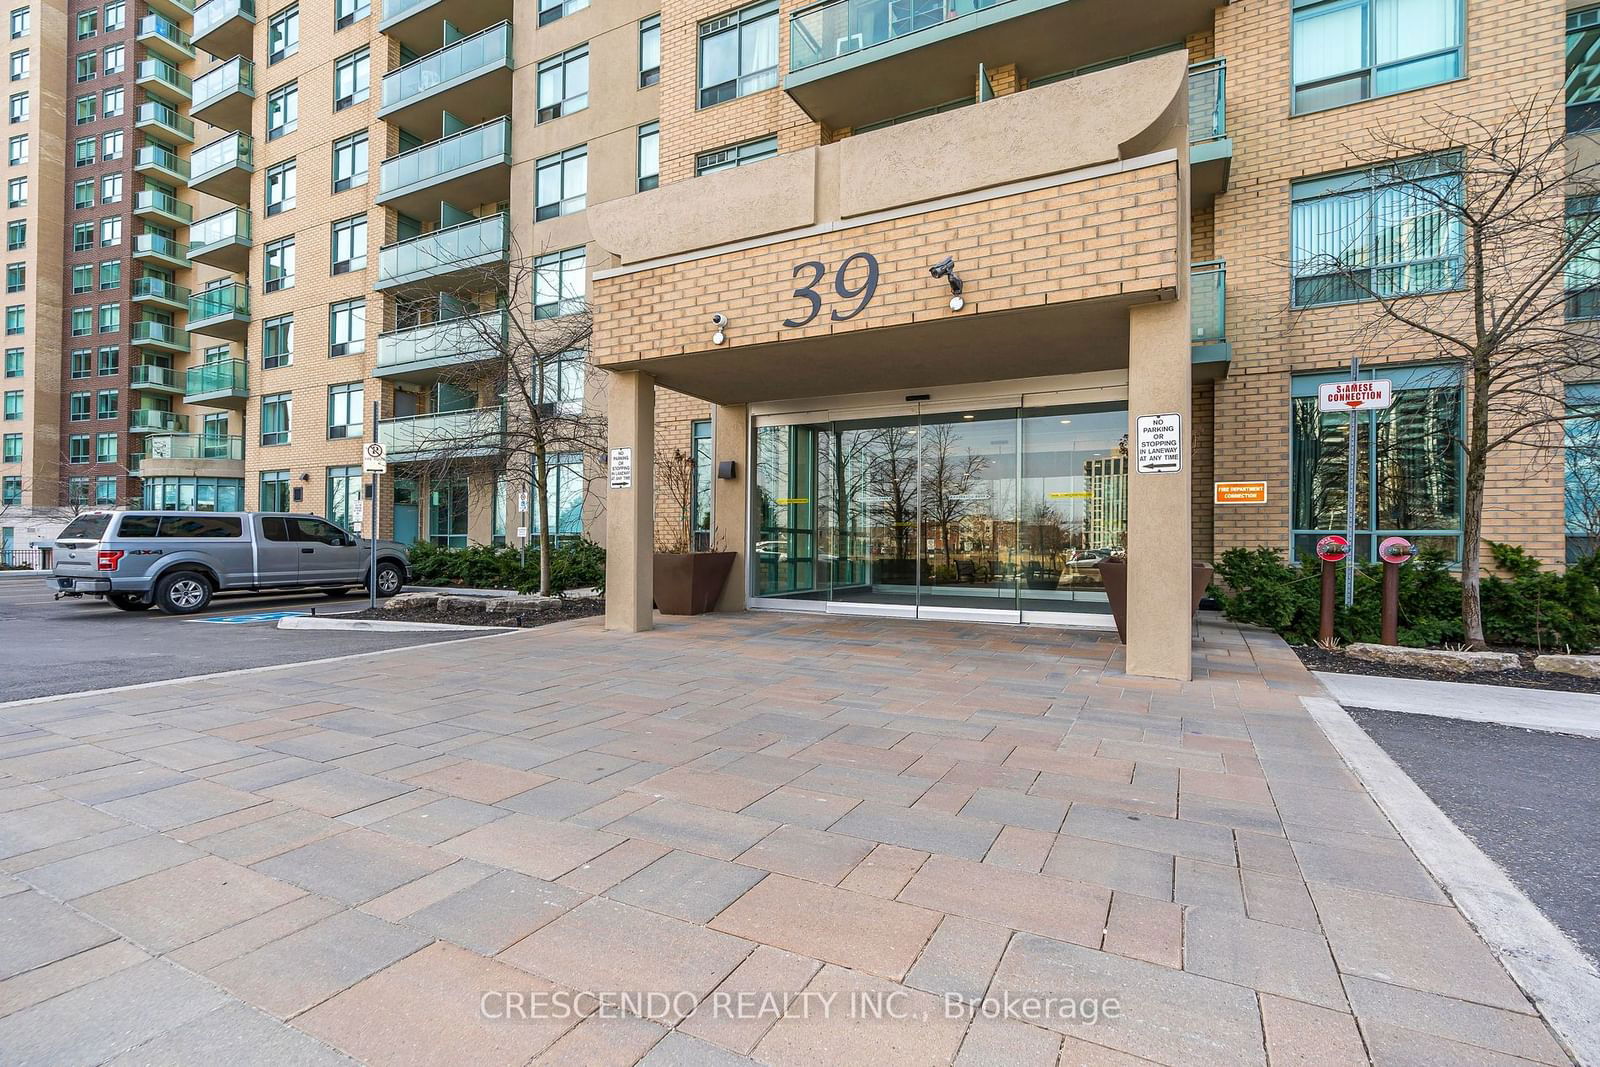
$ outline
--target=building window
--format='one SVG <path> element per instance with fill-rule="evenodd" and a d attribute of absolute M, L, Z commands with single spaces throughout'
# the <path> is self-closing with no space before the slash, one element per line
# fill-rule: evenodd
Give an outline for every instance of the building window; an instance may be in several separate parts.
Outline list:
<path fill-rule="evenodd" d="M 294 4 L 271 17 L 269 21 L 268 58 L 269 65 L 274 64 L 295 53 L 299 45 L 299 13 L 298 4 Z"/>
<path fill-rule="evenodd" d="M 69 394 L 69 421 L 89 421 L 93 418 L 92 395 L 89 391 L 76 391 Z"/>
<path fill-rule="evenodd" d="M 542 122 L 570 114 L 587 107 L 589 76 L 589 47 L 585 44 L 542 62 L 538 66 L 537 121 Z"/>
<path fill-rule="evenodd" d="M 294 131 L 297 125 L 298 105 L 298 90 L 297 83 L 292 82 L 271 92 L 267 99 L 267 120 L 268 140 L 276 139 Z"/>
<path fill-rule="evenodd" d="M 27 134 L 11 136 L 8 140 L 8 162 L 12 165 L 20 165 L 28 163 L 30 154 L 29 148 L 30 140 Z"/>
<path fill-rule="evenodd" d="M 590 0 L 539 0 L 538 25 L 543 26 L 588 7 Z"/>
<path fill-rule="evenodd" d="M 328 386 L 328 426 L 327 435 L 329 439 L 360 438 L 363 434 L 364 389 L 361 382 Z"/>
<path fill-rule="evenodd" d="M 659 121 L 654 121 L 640 126 L 637 133 L 637 157 L 638 163 L 637 186 L 638 192 L 657 188 L 659 184 Z"/>
<path fill-rule="evenodd" d="M 80 125 L 91 123 L 96 119 L 99 96 L 95 92 L 78 97 L 75 102 L 75 124 Z"/>
<path fill-rule="evenodd" d="M 21 123 L 29 121 L 30 111 L 30 95 L 24 91 L 23 93 L 12 94 L 9 98 L 9 119 L 11 123 Z"/>
<path fill-rule="evenodd" d="M 346 529 L 356 529 L 360 524 L 355 520 L 363 493 L 361 468 L 356 466 L 327 467 L 327 518 L 333 523 Z"/>
<path fill-rule="evenodd" d="M 107 161 L 121 159 L 124 151 L 124 133 L 120 130 L 105 133 L 102 137 L 102 160 Z"/>
<path fill-rule="evenodd" d="M 100 247 L 112 247 L 119 246 L 122 242 L 122 218 L 118 216 L 113 216 L 101 220 L 100 229 Z"/>
<path fill-rule="evenodd" d="M 91 449 L 92 439 L 90 435 L 84 434 L 71 434 L 68 439 L 68 463 L 76 465 L 91 463 Z"/>
<path fill-rule="evenodd" d="M 436 545 L 454 548 L 466 547 L 469 503 L 469 483 L 464 475 L 457 473 L 437 478 L 430 487 L 429 500 L 429 540 Z"/>
<path fill-rule="evenodd" d="M 119 87 L 106 89 L 102 93 L 102 115 L 107 118 L 118 117 L 124 114 L 124 90 Z M 115 73 L 108 69 L 107 73 Z"/>
<path fill-rule="evenodd" d="M 149 510 L 216 511 L 239 511 L 243 509 L 243 479 L 182 477 L 144 478 L 141 507 Z"/>
<path fill-rule="evenodd" d="M 779 153 L 776 135 L 700 154 L 696 158 L 696 175 L 699 176 L 741 166 L 771 158 Z"/>
<path fill-rule="evenodd" d="M 583 472 L 583 457 L 575 453 L 557 453 L 548 458 L 546 489 L 552 520 L 551 534 L 556 537 L 582 536 L 583 531 L 583 506 L 586 495 L 586 483 Z M 531 499 L 527 522 L 531 537 L 537 538 L 539 529 L 539 518 L 536 505 Z"/>
<path fill-rule="evenodd" d="M 7 224 L 7 250 L 12 251 L 23 249 L 27 247 L 27 221 L 12 221 Z"/>
<path fill-rule="evenodd" d="M 586 275 L 585 250 L 582 246 L 541 256 L 535 259 L 534 299 L 536 319 L 552 318 L 581 311 L 586 294 Z"/>
<path fill-rule="evenodd" d="M 370 50 L 364 46 L 336 61 L 334 83 L 335 110 L 342 110 L 367 100 L 370 95 Z"/>
<path fill-rule="evenodd" d="M 11 305 L 6 308 L 5 331 L 7 335 L 19 335 L 26 332 L 26 305 Z"/>
<path fill-rule="evenodd" d="M 1295 0 L 1292 39 L 1293 104 L 1295 113 L 1315 111 L 1451 80 L 1462 75 L 1463 0 Z"/>
<path fill-rule="evenodd" d="M 121 305 L 118 303 L 100 304 L 98 317 L 99 325 L 99 332 L 104 333 L 117 332 L 120 328 L 120 319 Z"/>
<path fill-rule="evenodd" d="M 330 357 L 337 357 L 365 352 L 366 308 L 364 298 L 333 303 L 330 307 L 329 346 Z"/>
<path fill-rule="evenodd" d="M 294 285 L 295 267 L 295 242 L 293 236 L 268 243 L 264 249 L 264 287 L 266 292 L 274 292 L 290 288 Z"/>
<path fill-rule="evenodd" d="M 111 0 L 103 6 L 104 18 L 104 24 L 106 32 L 115 32 L 123 29 L 125 25 L 125 0 Z"/>
<path fill-rule="evenodd" d="M 121 44 L 107 45 L 103 51 L 103 73 L 109 76 L 123 72 L 124 67 L 125 55 L 125 46 Z"/>
<path fill-rule="evenodd" d="M 660 56 L 661 32 L 660 14 L 647 17 L 639 23 L 639 87 L 644 88 L 659 83 L 661 60 Z"/>
<path fill-rule="evenodd" d="M 583 210 L 586 202 L 587 166 L 587 146 L 579 146 L 539 159 L 536 164 L 536 220 L 545 220 Z"/>
<path fill-rule="evenodd" d="M 30 33 L 31 18 L 29 8 L 24 8 L 13 9 L 10 14 L 10 36 L 13 40 L 25 37 Z"/>
<path fill-rule="evenodd" d="M 1460 204 L 1461 180 L 1455 156 L 1435 156 L 1294 183 L 1291 188 L 1291 250 L 1294 306 L 1300 307 L 1385 297 L 1432 293 L 1461 288 L 1464 275 L 1463 240 L 1459 215 L 1441 208 L 1441 201 Z"/>
<path fill-rule="evenodd" d="M 1600 548 L 1600 383 L 1580 383 L 1566 386 L 1566 404 L 1564 473 L 1566 552 L 1567 562 L 1573 563 L 1595 554 Z"/>
<path fill-rule="evenodd" d="M 85 251 L 95 247 L 95 228 L 92 222 L 74 223 L 73 230 L 73 251 Z"/>
<path fill-rule="evenodd" d="M 290 474 L 288 470 L 261 471 L 259 478 L 259 510 L 271 512 L 284 512 L 290 510 Z"/>
<path fill-rule="evenodd" d="M 6 265 L 6 290 L 7 294 L 26 291 L 26 263 L 16 263 Z"/>
<path fill-rule="evenodd" d="M 77 139 L 75 145 L 75 166 L 80 166 L 92 165 L 96 160 L 97 140 L 94 136 Z"/>
<path fill-rule="evenodd" d="M 103 291 L 120 288 L 122 264 L 120 260 L 109 260 L 101 263 L 99 269 L 99 288 Z"/>
<path fill-rule="evenodd" d="M 113 476 L 97 476 L 95 480 L 94 488 L 95 492 L 95 504 L 100 505 L 113 505 L 118 501 L 117 484 L 117 478 Z"/>
<path fill-rule="evenodd" d="M 9 179 L 7 187 L 8 206 L 13 208 L 27 206 L 29 195 L 29 179 L 24 176 Z"/>
<path fill-rule="evenodd" d="M 118 451 L 118 435 L 113 432 L 97 434 L 95 440 L 96 463 L 117 463 Z"/>
<path fill-rule="evenodd" d="M 7 348 L 4 354 L 4 376 L 8 378 L 21 377 L 25 370 L 25 350 L 21 348 Z"/>
<path fill-rule="evenodd" d="M 98 391 L 96 398 L 96 418 L 101 420 L 114 419 L 118 416 L 119 402 L 119 394 L 116 389 Z"/>
<path fill-rule="evenodd" d="M 1365 372 L 1392 381 L 1395 400 L 1389 409 L 1357 413 L 1357 539 L 1354 547 L 1357 560 L 1375 561 L 1376 545 L 1383 537 L 1402 534 L 1425 548 L 1438 548 L 1451 558 L 1459 557 L 1463 501 L 1462 452 L 1457 442 L 1462 432 L 1463 392 L 1457 367 L 1425 365 Z M 1291 501 L 1294 558 L 1310 555 L 1319 537 L 1345 531 L 1349 414 L 1318 411 L 1317 386 L 1346 377 L 1342 375 L 1302 375 L 1292 379 Z"/>
<path fill-rule="evenodd" d="M 712 424 L 710 420 L 696 420 L 691 427 L 691 444 L 692 528 L 693 546 L 696 551 L 706 551 L 711 549 L 713 482 L 714 464 L 712 438 Z"/>
<path fill-rule="evenodd" d="M 767 0 L 699 24 L 698 106 L 702 108 L 775 87 L 777 82 L 778 46 L 778 0 Z"/>
<path fill-rule="evenodd" d="M 5 476 L 0 482 L 0 504 L 17 505 L 22 504 L 22 481 L 20 476 Z"/>
<path fill-rule="evenodd" d="M 10 80 L 14 81 L 23 80 L 29 76 L 30 68 L 30 54 L 28 50 L 21 50 L 10 54 Z"/>
<path fill-rule="evenodd" d="M 261 442 L 263 446 L 288 444 L 290 442 L 292 397 L 289 392 L 263 396 L 261 402 Z"/>
<path fill-rule="evenodd" d="M 563 416 L 573 416 L 582 412 L 584 399 L 586 362 L 582 351 L 570 350 L 558 354 L 544 363 L 541 369 L 538 400 L 541 407 L 551 414 Z"/>
<path fill-rule="evenodd" d="M 76 35 L 78 40 L 83 40 L 93 38 L 97 32 L 98 15 L 96 11 L 90 10 L 78 14 L 76 21 Z"/>
<path fill-rule="evenodd" d="M 296 182 L 296 163 L 293 158 L 268 168 L 266 175 L 266 214 L 270 217 L 295 207 Z"/>
<path fill-rule="evenodd" d="M 117 173 L 102 176 L 100 186 L 100 203 L 105 204 L 121 203 L 123 196 L 123 174 Z"/>
<path fill-rule="evenodd" d="M 265 320 L 263 324 L 263 368 L 268 369 L 285 366 L 292 362 L 293 340 L 293 315 L 284 315 Z"/>
<path fill-rule="evenodd" d="M 22 419 L 24 412 L 23 400 L 24 396 L 23 391 L 15 390 L 5 392 L 3 407 L 3 419 L 10 421 L 14 421 Z"/>
<path fill-rule="evenodd" d="M 98 53 L 90 51 L 75 58 L 75 79 L 78 84 L 94 79 L 98 73 Z"/>
<path fill-rule="evenodd" d="M 70 335 L 74 337 L 87 336 L 93 333 L 93 308 L 82 307 L 72 309 L 70 315 Z"/>
<path fill-rule="evenodd" d="M 368 135 L 365 130 L 334 141 L 333 149 L 333 192 L 341 192 L 366 183 L 367 177 Z"/>
<path fill-rule="evenodd" d="M 331 270 L 334 275 L 365 269 L 367 258 L 367 219 L 365 214 L 331 223 Z"/>
<path fill-rule="evenodd" d="M 71 351 L 69 358 L 69 377 L 73 379 L 89 378 L 94 375 L 93 352 L 90 348 Z"/>
<path fill-rule="evenodd" d="M 370 13 L 370 0 L 335 0 L 336 30 L 345 28 L 367 17 Z"/>
<path fill-rule="evenodd" d="M 94 267 L 89 264 L 75 265 L 72 270 L 72 291 L 74 295 L 92 292 L 94 288 Z"/>
<path fill-rule="evenodd" d="M 3 442 L 3 452 L 0 452 L 0 461 L 7 463 L 19 463 L 23 461 L 24 452 L 23 435 L 19 433 L 9 433 L 4 435 Z"/>
<path fill-rule="evenodd" d="M 103 376 L 114 375 L 118 373 L 120 361 L 120 351 L 118 347 L 112 346 L 106 346 L 98 349 L 97 359 L 98 365 L 97 370 L 99 375 Z"/>

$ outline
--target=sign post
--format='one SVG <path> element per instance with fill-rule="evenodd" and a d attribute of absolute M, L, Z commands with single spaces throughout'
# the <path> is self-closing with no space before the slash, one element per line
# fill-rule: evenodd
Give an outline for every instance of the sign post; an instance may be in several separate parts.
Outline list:
<path fill-rule="evenodd" d="M 1336 577 L 1336 565 L 1349 555 L 1350 544 L 1345 537 L 1338 535 L 1327 535 L 1317 541 L 1316 552 L 1321 561 L 1321 590 L 1319 640 L 1323 642 L 1331 642 L 1334 636 L 1335 609 L 1334 604 Z"/>
<path fill-rule="evenodd" d="M 521 522 L 518 529 L 518 535 L 521 545 L 520 563 L 522 567 L 526 568 L 526 553 L 528 534 L 527 520 L 526 519 L 529 501 L 527 492 L 521 490 L 518 494 L 517 506 Z"/>
<path fill-rule="evenodd" d="M 370 547 L 369 577 L 369 609 L 376 610 L 378 595 L 377 551 L 381 477 L 386 470 L 387 463 L 385 446 L 378 441 L 379 401 L 374 399 L 372 406 L 372 440 L 363 447 L 363 473 L 372 473 L 372 523 L 363 523 Z"/>
<path fill-rule="evenodd" d="M 1328 383 L 1318 386 L 1319 411 L 1326 413 L 1347 411 L 1349 416 L 1347 468 L 1347 541 L 1352 547 L 1355 543 L 1358 451 L 1357 443 L 1359 411 L 1388 409 L 1392 402 L 1392 385 L 1388 379 L 1360 380 L 1360 356 L 1351 356 L 1349 381 Z M 1355 559 L 1346 564 L 1344 598 L 1345 607 L 1352 606 L 1354 597 Z"/>
<path fill-rule="evenodd" d="M 1380 631 L 1380 642 L 1386 646 L 1398 645 L 1397 632 L 1399 570 L 1417 551 L 1410 541 L 1402 537 L 1388 537 L 1380 543 L 1378 553 L 1383 565 Z"/>

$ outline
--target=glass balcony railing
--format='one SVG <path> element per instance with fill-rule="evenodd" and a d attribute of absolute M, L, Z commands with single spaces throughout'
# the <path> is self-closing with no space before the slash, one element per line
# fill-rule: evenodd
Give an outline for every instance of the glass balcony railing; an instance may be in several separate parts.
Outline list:
<path fill-rule="evenodd" d="M 189 77 L 183 74 L 171 63 L 165 60 L 151 57 L 140 61 L 137 68 L 137 81 L 154 81 L 166 86 L 185 98 L 192 98 L 193 83 Z"/>
<path fill-rule="evenodd" d="M 158 123 L 177 133 L 187 140 L 192 141 L 194 133 L 194 122 L 169 105 L 157 100 L 148 100 L 138 105 L 137 118 L 138 123 Z"/>
<path fill-rule="evenodd" d="M 445 320 L 397 330 L 380 336 L 376 366 L 380 372 L 405 367 L 421 367 L 488 358 L 503 350 L 508 330 L 508 315 L 502 311 L 491 311 L 477 315 Z"/>
<path fill-rule="evenodd" d="M 233 133 L 193 151 L 189 160 L 189 173 L 192 181 L 198 181 L 219 171 L 234 167 L 253 167 L 253 149 L 250 137 L 241 133 Z"/>
<path fill-rule="evenodd" d="M 183 267 L 189 264 L 185 246 L 173 239 L 159 234 L 140 234 L 135 237 L 133 248 L 135 256 L 153 255 L 179 262 Z"/>
<path fill-rule="evenodd" d="M 249 243 L 251 239 L 251 220 L 248 212 L 234 207 L 193 224 L 190 230 L 189 253 L 191 257 L 198 251 L 210 246 L 231 242 Z"/>
<path fill-rule="evenodd" d="M 148 460 L 220 460 L 243 461 L 243 437 L 234 435 L 198 434 L 181 433 L 175 434 L 154 435 L 145 439 L 145 448 L 141 458 Z"/>
<path fill-rule="evenodd" d="M 131 294 L 133 300 L 148 299 L 160 300 L 168 303 L 188 305 L 191 295 L 191 289 L 153 276 L 145 276 L 135 280 L 132 285 Z"/>
<path fill-rule="evenodd" d="M 472 75 L 505 66 L 511 53 L 511 28 L 509 23 L 503 22 L 478 33 L 447 45 L 384 76 L 381 94 L 381 107 L 386 109 L 431 92 L 439 85 Z"/>
<path fill-rule="evenodd" d="M 129 369 L 129 380 L 131 388 L 181 390 L 183 386 L 183 380 L 180 372 L 172 368 L 151 364 L 136 364 Z"/>
<path fill-rule="evenodd" d="M 413 458 L 438 454 L 469 455 L 497 452 L 503 445 L 504 409 L 493 407 L 421 415 L 380 421 L 378 438 L 392 458 Z"/>
<path fill-rule="evenodd" d="M 137 34 L 139 39 L 155 37 L 167 43 L 171 48 L 192 58 L 194 54 L 194 47 L 189 34 L 174 21 L 159 14 L 148 14 L 138 21 Z"/>
<path fill-rule="evenodd" d="M 379 286 L 392 285 L 504 260 L 508 249 L 508 238 L 505 213 L 475 219 L 383 247 L 379 256 Z"/>
<path fill-rule="evenodd" d="M 250 316 L 249 287 L 239 283 L 229 283 L 192 294 L 188 303 L 188 313 L 191 323 L 220 316 L 238 315 Z"/>
<path fill-rule="evenodd" d="M 139 148 L 136 155 L 136 168 L 156 167 L 187 180 L 191 172 L 189 163 L 167 147 L 156 144 L 146 144 Z"/>
<path fill-rule="evenodd" d="M 1225 321 L 1225 263 L 1221 261 L 1194 263 L 1191 267 L 1190 293 L 1191 313 L 1191 341 L 1196 344 L 1218 344 L 1226 340 Z"/>
<path fill-rule="evenodd" d="M 510 125 L 508 117 L 501 117 L 421 146 L 383 162 L 380 171 L 380 195 L 436 180 L 452 172 L 492 159 L 508 159 L 510 147 Z"/>
<path fill-rule="evenodd" d="M 232 93 L 254 94 L 254 70 L 253 63 L 236 55 L 226 63 L 193 80 L 192 109 L 198 111 Z"/>
<path fill-rule="evenodd" d="M 209 0 L 195 9 L 192 25 L 194 37 L 198 39 L 235 17 L 242 16 L 254 20 L 256 14 L 254 0 Z"/>
<path fill-rule="evenodd" d="M 188 369 L 185 376 L 185 395 L 195 396 L 225 392 L 244 392 L 247 387 L 247 366 L 245 361 L 234 359 L 207 363 Z"/>
<path fill-rule="evenodd" d="M 136 409 L 130 412 L 129 421 L 130 432 L 152 433 L 187 433 L 189 422 L 187 415 L 153 409 Z M 147 454 L 146 458 L 156 458 Z"/>
<path fill-rule="evenodd" d="M 1226 59 L 1218 58 L 1191 65 L 1188 84 L 1189 96 L 1189 138 L 1192 144 L 1221 139 L 1226 136 L 1226 100 L 1225 91 Z"/>
<path fill-rule="evenodd" d="M 135 211 L 155 211 L 179 220 L 186 225 L 192 221 L 193 209 L 191 205 L 179 200 L 173 195 L 157 190 L 140 190 L 135 195 Z"/>
<path fill-rule="evenodd" d="M 131 343 L 137 345 L 158 345 L 187 351 L 189 347 L 189 335 L 186 330 L 164 323 L 152 320 L 143 320 L 133 324 L 130 339 Z"/>

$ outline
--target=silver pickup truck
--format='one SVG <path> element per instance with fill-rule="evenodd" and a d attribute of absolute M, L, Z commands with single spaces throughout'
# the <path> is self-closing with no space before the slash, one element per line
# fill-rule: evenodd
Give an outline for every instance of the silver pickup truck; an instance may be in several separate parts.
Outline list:
<path fill-rule="evenodd" d="M 190 614 L 204 609 L 218 590 L 314 589 L 336 596 L 368 583 L 373 561 L 372 544 L 321 518 L 304 514 L 247 512 L 119 511 L 82 512 L 56 538 L 52 583 L 57 598 L 93 595 L 127 611 L 142 611 L 154 606 L 169 614 Z M 407 549 L 396 541 L 377 542 L 376 587 L 380 597 L 398 593 L 408 574 Z"/>

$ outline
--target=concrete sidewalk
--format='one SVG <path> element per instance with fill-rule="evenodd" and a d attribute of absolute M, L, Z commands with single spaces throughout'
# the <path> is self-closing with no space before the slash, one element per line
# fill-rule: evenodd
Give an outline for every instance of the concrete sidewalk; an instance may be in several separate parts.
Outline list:
<path fill-rule="evenodd" d="M 1315 671 L 1315 675 L 1343 706 L 1400 712 L 1524 727 L 1530 729 L 1600 738 L 1600 695 L 1506 686 L 1396 678 Z"/>
<path fill-rule="evenodd" d="M 674 1064 L 1378 1064 L 1571 1062 L 1543 1021 L 1353 777 L 1299 700 L 1323 691 L 1277 638 L 1204 623 L 1191 684 L 1128 679 L 1106 635 L 904 621 L 747 615 L 674 622 L 642 635 L 603 634 L 597 624 L 0 709 L 0 1063 L 73 1063 Z M 616 995 L 646 993 L 639 1010 L 615 1013 Z M 561 1010 L 572 990 L 595 994 L 578 1014 Z"/>

